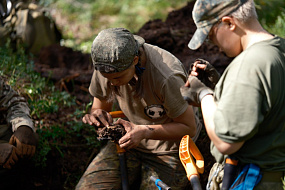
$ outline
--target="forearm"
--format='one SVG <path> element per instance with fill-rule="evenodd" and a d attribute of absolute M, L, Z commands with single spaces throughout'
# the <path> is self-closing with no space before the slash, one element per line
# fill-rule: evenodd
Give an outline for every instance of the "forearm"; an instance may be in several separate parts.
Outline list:
<path fill-rule="evenodd" d="M 178 117 L 173 119 L 173 122 L 165 124 L 153 125 L 148 125 L 148 129 L 149 127 L 151 129 L 146 130 L 146 138 L 151 139 L 165 139 L 169 140 L 180 139 L 185 135 L 189 135 L 190 137 L 194 137 L 196 133 L 196 123 L 194 114 L 192 106 L 188 106 L 186 110 L 183 114 Z"/>
<path fill-rule="evenodd" d="M 107 102 L 107 100 L 101 100 L 95 97 L 94 96 L 93 101 L 92 107 L 90 113 L 94 112 L 95 110 L 100 109 L 104 110 L 108 112 L 110 112 L 112 108 L 113 103 L 111 102 Z"/>
<path fill-rule="evenodd" d="M 7 123 L 8 123 L 12 125 L 12 131 L 14 132 L 19 127 L 24 125 L 29 127 L 33 130 L 35 131 L 33 122 L 30 115 L 30 109 L 24 97 L 21 96 L 8 85 L 6 84 L 2 81 L 0 81 L 1 91 L 1 96 L 2 98 L 0 99 L 1 105 L 4 110 L 6 110 L 7 115 L 7 119 L 6 117 Z"/>
<path fill-rule="evenodd" d="M 214 115 L 215 112 L 217 108 L 217 106 L 212 95 L 207 95 L 202 99 L 201 106 L 202 112 L 206 130 L 209 137 L 219 151 L 223 154 L 231 154 L 237 151 L 243 144 L 243 142 L 235 143 L 229 143 L 225 142 L 218 137 L 215 132 Z"/>
<path fill-rule="evenodd" d="M 193 127 L 191 128 L 184 124 L 175 122 L 173 122 L 169 123 L 160 125 L 143 125 L 144 128 L 145 126 L 145 139 L 164 140 L 177 140 L 181 139 L 184 135 L 189 135 L 192 137 L 195 135 L 196 131 L 196 127 Z"/>

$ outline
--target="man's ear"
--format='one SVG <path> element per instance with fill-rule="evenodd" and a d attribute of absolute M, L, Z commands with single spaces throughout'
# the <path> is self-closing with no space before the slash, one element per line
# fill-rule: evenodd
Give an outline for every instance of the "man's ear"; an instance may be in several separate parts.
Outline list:
<path fill-rule="evenodd" d="M 138 64 L 139 60 L 139 56 L 135 56 L 133 60 L 133 64 L 136 65 Z"/>
<path fill-rule="evenodd" d="M 234 21 L 233 17 L 229 16 L 225 16 L 222 18 L 222 22 L 223 22 L 227 25 L 230 30 L 235 30 L 236 26 L 235 19 Z"/>

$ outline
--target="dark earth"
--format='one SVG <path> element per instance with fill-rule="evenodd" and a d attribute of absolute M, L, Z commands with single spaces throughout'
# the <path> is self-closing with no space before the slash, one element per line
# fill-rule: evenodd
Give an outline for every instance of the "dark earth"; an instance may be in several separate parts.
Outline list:
<path fill-rule="evenodd" d="M 192 2 L 180 9 L 170 12 L 165 22 L 161 20 L 152 20 L 144 24 L 140 30 L 136 34 L 142 36 L 146 42 L 160 47 L 169 51 L 179 58 L 188 71 L 189 65 L 194 62 L 196 58 L 202 58 L 212 63 L 221 74 L 231 60 L 219 51 L 218 47 L 211 44 L 204 43 L 198 50 L 193 51 L 188 48 L 188 43 L 196 29 L 191 13 L 194 3 Z M 88 93 L 88 89 L 93 69 L 89 54 L 84 54 L 78 51 L 74 51 L 70 48 L 64 47 L 56 44 L 41 49 L 39 54 L 35 59 L 35 70 L 45 77 L 47 77 L 54 81 L 56 86 L 62 91 L 66 91 L 76 97 L 78 105 L 89 103 L 92 99 Z M 63 157 L 59 155 L 56 150 L 52 150 L 48 156 L 47 168 L 41 172 L 36 172 L 37 176 L 33 176 L 34 181 L 38 181 L 38 183 L 34 182 L 34 189 L 42 189 L 46 190 L 51 189 L 74 189 L 74 187 L 68 187 L 68 185 L 64 184 L 67 178 L 72 178 L 74 172 L 83 174 L 88 164 L 92 159 L 98 153 L 97 149 L 92 151 L 80 146 L 81 142 L 77 142 L 73 139 L 70 146 L 61 146 L 62 149 L 65 149 Z M 210 141 L 204 129 L 203 129 L 199 138 L 196 143 L 204 158 L 205 162 L 205 172 L 200 177 L 200 181 L 203 189 L 205 189 L 207 179 L 210 169 L 214 162 L 214 160 L 209 151 Z M 191 189 L 190 183 L 186 189 Z M 59 118 L 58 115 L 53 117 Z"/>

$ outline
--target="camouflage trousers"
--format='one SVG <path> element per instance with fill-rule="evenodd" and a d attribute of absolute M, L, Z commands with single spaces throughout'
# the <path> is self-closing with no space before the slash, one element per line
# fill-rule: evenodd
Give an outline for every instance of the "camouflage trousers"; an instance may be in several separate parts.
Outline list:
<path fill-rule="evenodd" d="M 150 176 L 156 177 L 172 188 L 174 190 L 178 190 L 185 189 L 188 181 L 187 179 L 185 170 L 180 161 L 178 153 L 174 154 L 158 155 L 145 153 L 135 150 L 130 150 L 125 152 L 127 167 L 127 171 L 130 189 L 134 190 L 138 189 L 145 190 L 153 190 L 158 189 L 154 182 L 150 181 Z M 119 158 L 117 154 L 116 147 L 113 142 L 109 142 L 94 159 L 88 167 L 76 187 L 76 190 L 98 190 L 102 189 L 113 190 L 118 190 L 122 189 L 122 185 L 120 173 Z"/>

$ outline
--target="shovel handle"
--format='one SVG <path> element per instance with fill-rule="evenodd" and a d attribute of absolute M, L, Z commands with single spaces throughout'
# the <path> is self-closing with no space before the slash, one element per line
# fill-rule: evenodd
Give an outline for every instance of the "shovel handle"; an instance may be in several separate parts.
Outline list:
<path fill-rule="evenodd" d="M 193 175 L 190 177 L 190 181 L 192 188 L 192 190 L 202 190 L 202 189 L 199 178 L 197 175 Z"/>
<path fill-rule="evenodd" d="M 121 111 L 113 111 L 108 113 L 114 118 L 121 118 L 126 117 L 124 113 Z"/>

